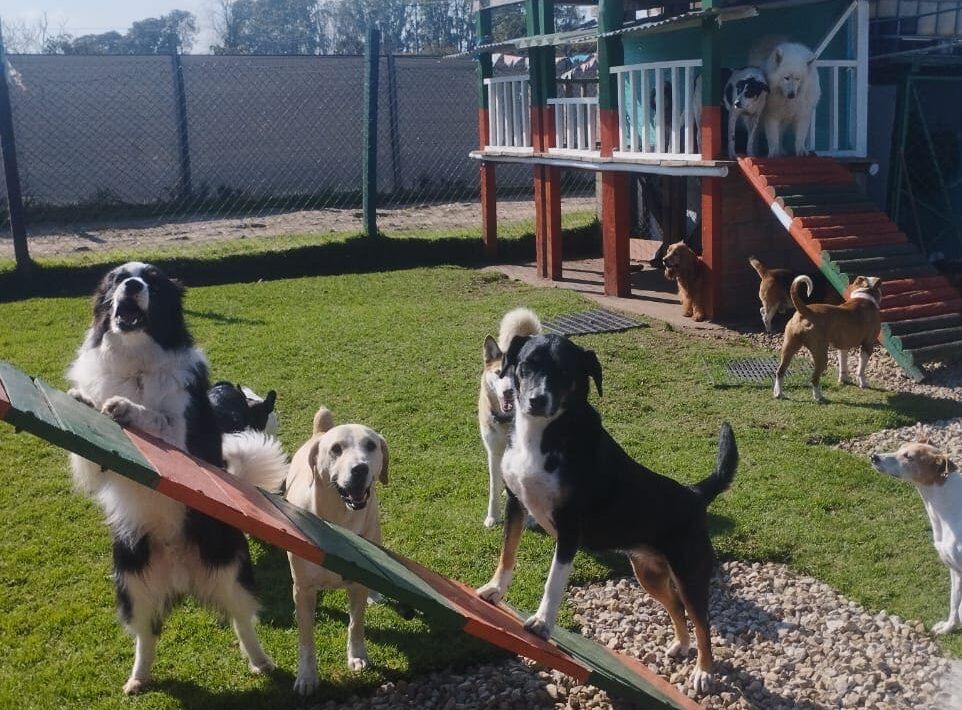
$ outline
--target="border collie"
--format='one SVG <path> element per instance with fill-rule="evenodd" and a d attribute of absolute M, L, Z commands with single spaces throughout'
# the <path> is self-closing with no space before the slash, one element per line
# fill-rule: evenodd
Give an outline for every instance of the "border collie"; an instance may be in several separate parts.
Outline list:
<path fill-rule="evenodd" d="M 232 474 L 267 489 L 278 489 L 286 474 L 286 461 L 276 441 L 254 432 L 222 437 L 207 397 L 208 369 L 185 324 L 182 307 L 183 287 L 150 264 L 131 262 L 110 270 L 93 295 L 93 322 L 68 372 L 72 396 L 127 426 L 136 427 L 217 466 L 225 465 Z M 252 671 L 263 674 L 275 666 L 260 645 L 254 627 L 257 602 L 247 541 L 242 532 L 76 455 L 71 455 L 71 467 L 76 485 L 95 500 L 104 511 L 113 536 L 113 569 L 120 620 L 136 639 L 134 665 L 123 692 L 138 693 L 148 684 L 161 627 L 171 605 L 187 593 L 228 616 Z"/>
<path fill-rule="evenodd" d="M 601 394 L 602 369 L 595 354 L 558 335 L 515 337 L 503 359 L 503 369 L 513 378 L 517 395 L 515 429 L 502 466 L 507 490 L 503 545 L 499 564 L 490 582 L 477 591 L 482 598 L 496 604 L 505 595 L 513 574 L 525 508 L 556 540 L 555 551 L 539 608 L 525 623 L 526 629 L 544 638 L 550 637 L 578 548 L 625 552 L 641 585 L 668 610 L 676 636 L 668 652 L 672 656 L 687 655 L 690 641 L 685 612 L 694 625 L 698 654 L 691 685 L 701 694 L 709 689 L 713 663 L 709 630 L 709 583 L 715 559 L 706 523 L 706 507 L 731 484 L 738 458 L 733 432 L 727 423 L 722 424 L 715 471 L 691 487 L 660 475 L 633 460 L 603 427 L 599 413 L 587 402 L 589 376 Z"/>

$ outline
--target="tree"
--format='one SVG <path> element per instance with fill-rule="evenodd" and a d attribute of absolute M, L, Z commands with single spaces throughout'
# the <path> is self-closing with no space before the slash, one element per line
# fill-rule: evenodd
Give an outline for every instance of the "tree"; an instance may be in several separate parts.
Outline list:
<path fill-rule="evenodd" d="M 104 33 L 84 35 L 76 37 L 63 33 L 50 37 L 43 43 L 42 52 L 50 54 L 166 54 L 172 51 L 183 52 L 189 50 L 193 45 L 197 32 L 196 19 L 192 13 L 181 10 L 175 10 L 156 18 L 149 18 L 134 22 L 125 34 L 114 31 Z"/>
<path fill-rule="evenodd" d="M 5 51 L 9 53 L 31 53 L 40 52 L 48 39 L 49 19 L 45 12 L 33 20 L 15 18 L 11 20 L 0 19 L 0 30 Z"/>
<path fill-rule="evenodd" d="M 219 0 L 215 13 L 214 27 L 219 43 L 211 48 L 215 54 L 318 54 L 325 48 L 321 29 L 320 8 L 316 0 Z"/>

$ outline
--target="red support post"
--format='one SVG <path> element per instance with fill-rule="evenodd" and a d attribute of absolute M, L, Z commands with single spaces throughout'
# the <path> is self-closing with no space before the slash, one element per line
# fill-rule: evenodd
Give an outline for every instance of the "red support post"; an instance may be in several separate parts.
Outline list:
<path fill-rule="evenodd" d="M 482 213 L 481 217 L 482 225 L 482 237 L 485 257 L 489 259 L 495 259 L 497 255 L 497 204 L 496 181 L 496 166 L 492 163 L 486 163 L 482 161 L 480 169 L 480 198 Z M 479 111 L 479 125 L 480 145 L 481 151 L 489 143 L 489 109 L 483 106 Z"/>
<path fill-rule="evenodd" d="M 709 270 L 709 302 L 707 306 L 707 317 L 714 320 L 722 311 L 721 279 L 723 260 L 722 247 L 721 178 L 713 177 L 701 177 L 702 258 Z M 706 106 L 702 110 L 701 135 L 702 157 L 706 160 L 715 160 L 721 153 L 721 130 L 722 126 L 720 106 Z"/>

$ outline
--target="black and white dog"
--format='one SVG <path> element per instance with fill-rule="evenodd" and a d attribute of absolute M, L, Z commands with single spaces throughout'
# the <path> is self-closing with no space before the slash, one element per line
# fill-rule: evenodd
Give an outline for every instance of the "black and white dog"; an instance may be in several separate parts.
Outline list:
<path fill-rule="evenodd" d="M 746 153 L 750 157 L 757 155 L 757 131 L 769 92 L 769 88 L 765 74 L 761 68 L 754 66 L 748 66 L 733 71 L 725 86 L 723 98 L 728 114 L 728 159 L 735 159 L 735 134 L 739 119 L 745 124 L 747 132 Z"/>
<path fill-rule="evenodd" d="M 514 434 L 501 462 L 507 494 L 503 545 L 499 564 L 490 582 L 477 591 L 482 598 L 495 603 L 503 598 L 512 578 L 525 508 L 557 541 L 539 610 L 525 622 L 525 628 L 546 639 L 551 634 L 578 548 L 622 551 L 627 555 L 640 584 L 669 611 L 676 637 L 668 652 L 672 656 L 687 654 L 690 642 L 685 612 L 693 623 L 699 655 L 691 683 L 699 693 L 709 688 L 713 662 L 709 634 L 709 583 L 715 559 L 706 524 L 707 505 L 728 487 L 734 475 L 738 457 L 732 430 L 726 422 L 722 426 L 715 472 L 697 484 L 687 486 L 653 472 L 630 457 L 603 427 L 598 413 L 587 401 L 590 376 L 601 394 L 602 370 L 596 355 L 559 335 L 515 337 L 503 359 L 503 369 L 514 381 L 517 398 Z"/>
<path fill-rule="evenodd" d="M 208 390 L 208 398 L 213 409 L 215 418 L 221 431 L 225 433 L 235 433 L 250 429 L 273 435 L 277 432 L 277 420 L 274 410 L 276 399 L 276 392 L 271 389 L 263 399 L 249 388 L 226 381 L 218 381 Z"/>
<path fill-rule="evenodd" d="M 209 368 L 187 329 L 182 310 L 183 287 L 150 264 L 131 262 L 109 271 L 94 294 L 93 321 L 68 372 L 72 396 L 127 426 L 138 428 L 217 466 L 225 465 L 232 474 L 267 489 L 278 489 L 286 476 L 287 462 L 277 442 L 256 431 L 222 437 L 207 397 Z M 102 507 L 113 536 L 113 565 L 119 616 L 136 641 L 134 666 L 123 692 L 139 693 L 149 681 L 158 635 L 171 605 L 187 593 L 227 614 L 252 671 L 262 674 L 275 666 L 257 640 L 254 624 L 257 607 L 247 538 L 238 530 L 73 454 L 71 466 L 76 484 Z"/>

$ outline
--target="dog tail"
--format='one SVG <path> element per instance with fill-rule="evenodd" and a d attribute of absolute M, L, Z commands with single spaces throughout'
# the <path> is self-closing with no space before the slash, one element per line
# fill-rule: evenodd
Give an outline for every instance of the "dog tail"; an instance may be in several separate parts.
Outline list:
<path fill-rule="evenodd" d="M 284 484 L 289 468 L 288 461 L 279 441 L 275 438 L 262 432 L 249 429 L 241 432 L 223 435 L 222 450 L 226 468 L 233 476 L 271 492 L 279 492 Z"/>
<path fill-rule="evenodd" d="M 768 272 L 768 270 L 763 263 L 754 256 L 749 256 L 749 262 L 750 264 L 758 274 L 761 279 L 765 278 Z"/>
<path fill-rule="evenodd" d="M 799 275 L 792 282 L 790 290 L 791 299 L 797 311 L 804 319 L 811 319 L 811 311 L 799 292 L 800 285 L 804 284 L 805 288 L 805 298 L 811 297 L 814 288 L 812 279 L 806 275 Z"/>
<path fill-rule="evenodd" d="M 498 345 L 502 352 L 506 352 L 514 336 L 528 336 L 541 334 L 542 326 L 539 318 L 534 312 L 526 308 L 516 308 L 505 314 L 501 321 L 499 330 Z"/>
<path fill-rule="evenodd" d="M 728 422 L 723 422 L 720 431 L 716 464 L 714 471 L 706 478 L 691 487 L 702 499 L 707 507 L 718 495 L 727 490 L 733 479 L 738 463 L 738 454 L 733 431 Z"/>

